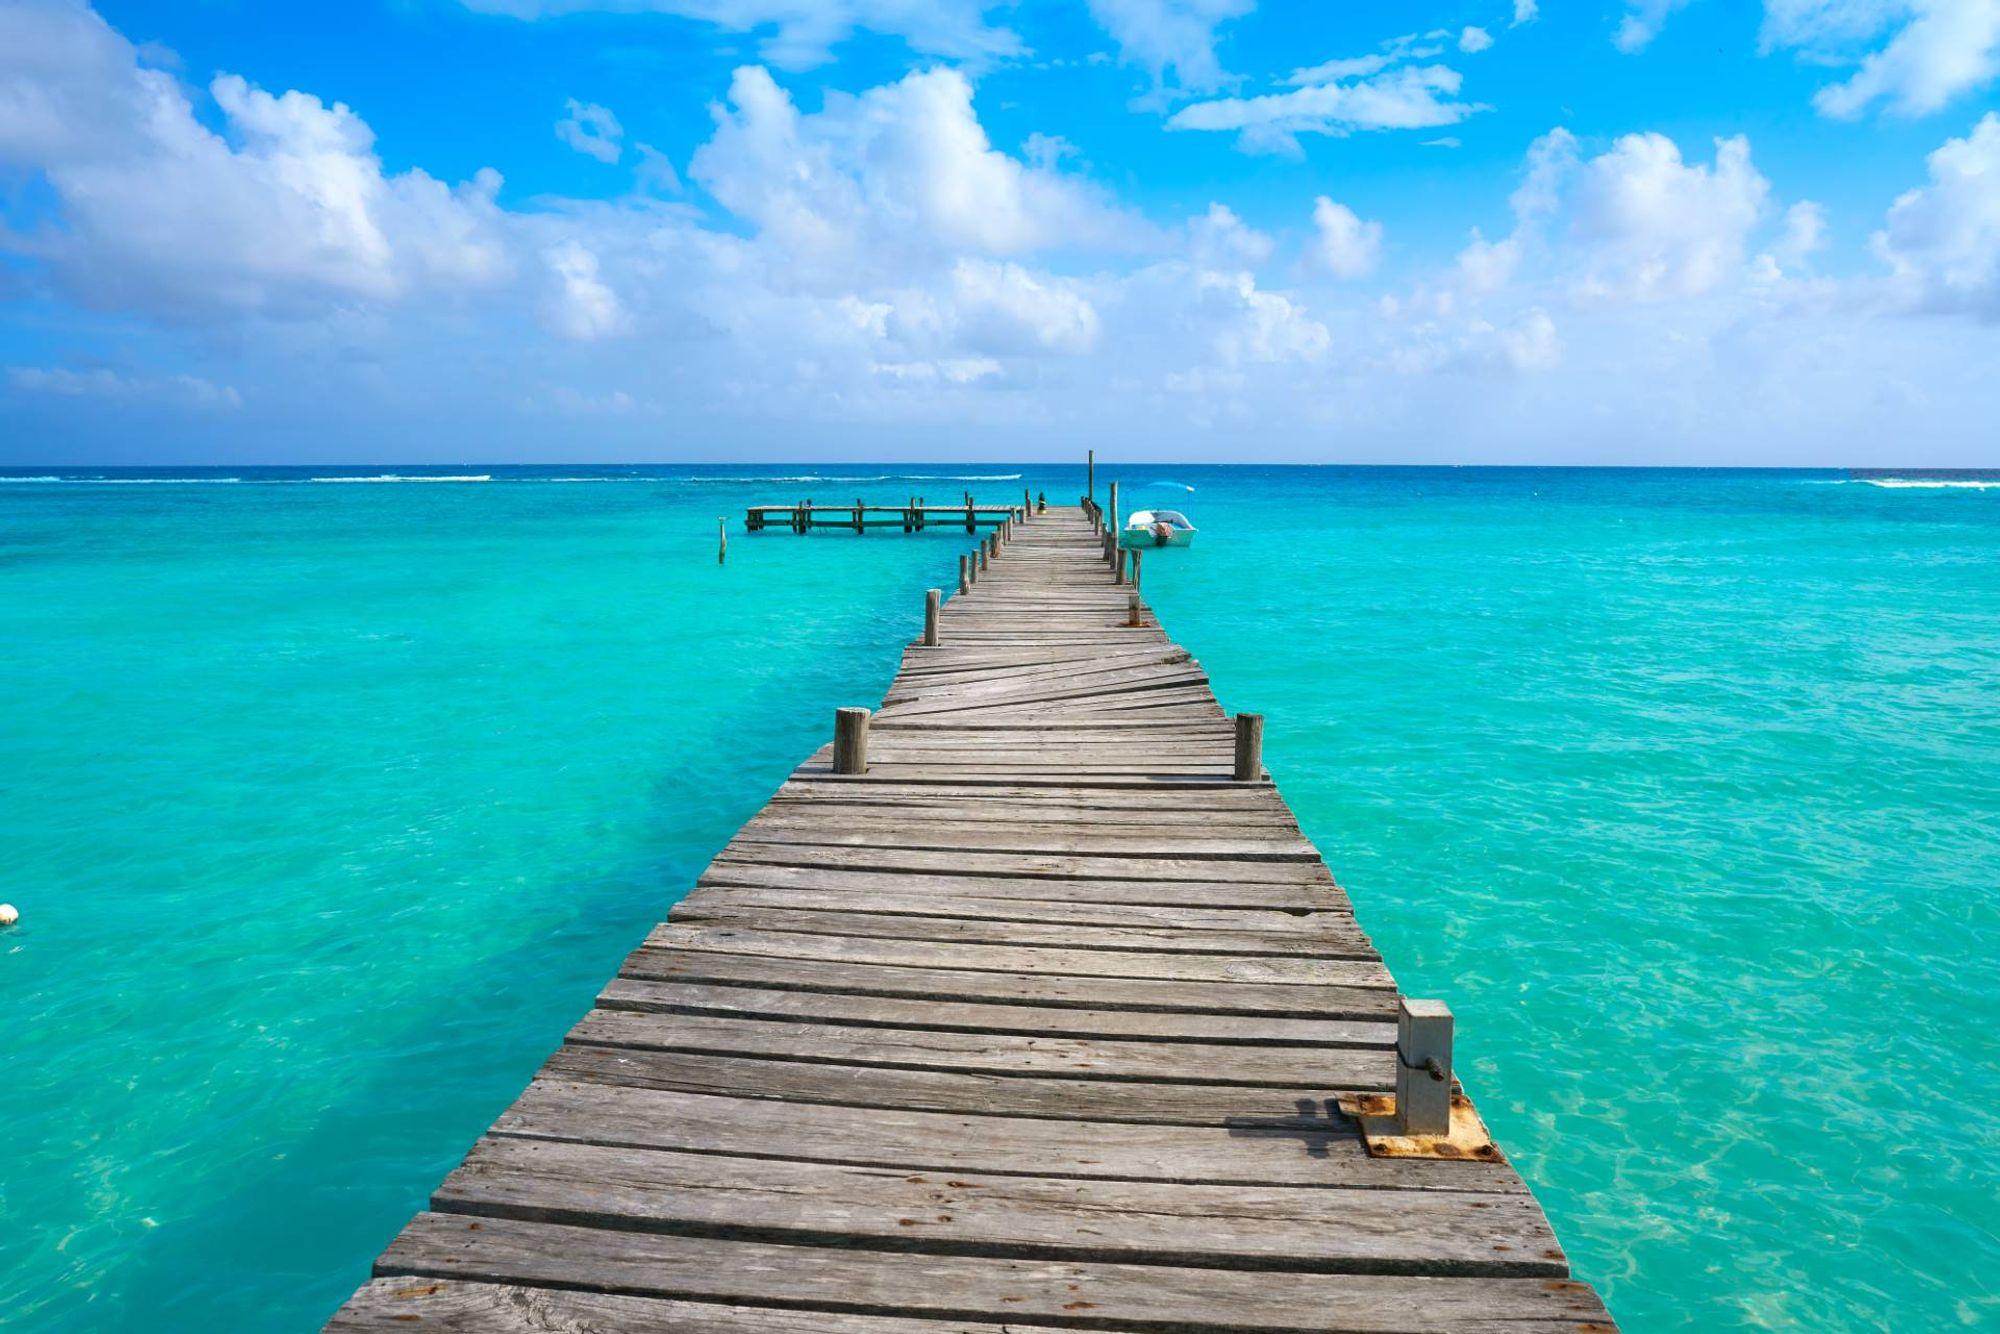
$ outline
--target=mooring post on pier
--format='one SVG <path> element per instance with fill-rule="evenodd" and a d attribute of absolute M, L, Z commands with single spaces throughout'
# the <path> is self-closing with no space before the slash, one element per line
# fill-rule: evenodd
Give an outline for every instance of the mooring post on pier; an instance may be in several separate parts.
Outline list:
<path fill-rule="evenodd" d="M 1261 751 L 1264 719 L 1261 714 L 1241 713 L 1234 716 L 1234 780 L 1240 782 L 1258 782 L 1262 776 Z"/>
<path fill-rule="evenodd" d="M 1128 619 L 1126 623 L 1128 627 L 1141 627 L 1143 623 L 1142 605 L 1139 593 L 1134 590 L 1128 593 L 1127 608 Z"/>
<path fill-rule="evenodd" d="M 988 571 L 989 561 L 989 551 L 987 542 L 983 540 L 976 547 L 977 557 L 977 566 L 979 573 L 983 574 Z"/>
<path fill-rule="evenodd" d="M 1131 565 L 1130 574 L 1130 583 L 1133 589 L 1139 589 L 1141 581 L 1141 558 L 1143 553 L 1142 549 L 1134 548 L 1130 554 Z"/>
<path fill-rule="evenodd" d="M 1112 539 L 1112 580 L 1115 585 L 1126 583 L 1125 569 L 1126 559 L 1126 554 L 1123 548 L 1117 544 L 1115 534 Z"/>
<path fill-rule="evenodd" d="M 859 707 L 843 707 L 836 710 L 833 769 L 836 774 L 857 775 L 867 772 L 868 729 L 871 710 Z"/>
<path fill-rule="evenodd" d="M 934 588 L 926 591 L 923 636 L 923 644 L 928 647 L 936 647 L 939 643 L 938 627 L 942 592 Z"/>
<path fill-rule="evenodd" d="M 1114 555 L 1117 549 L 1115 545 L 1119 532 L 1119 483 L 1115 480 L 1109 483 L 1108 507 L 1104 517 L 1105 530 L 1111 534 L 1114 544 Z"/>
<path fill-rule="evenodd" d="M 1094 502 L 1095 493 L 1094 488 L 1094 449 L 1087 451 L 1087 496 Z"/>
<path fill-rule="evenodd" d="M 961 554 L 959 558 L 959 570 L 958 593 L 962 595 L 968 592 L 970 588 L 969 556 Z"/>
<path fill-rule="evenodd" d="M 718 564 L 726 562 L 727 540 L 727 516 L 721 516 L 718 521 L 719 532 Z"/>
<path fill-rule="evenodd" d="M 1410 1136 L 1448 1136 L 1451 1129 L 1453 1015 L 1444 1001 L 1403 999 L 1399 1001 L 1395 1116 L 1399 1133 Z"/>
<path fill-rule="evenodd" d="M 1024 487 L 1023 494 L 1023 501 L 1022 514 L 1024 518 L 1032 514 L 1032 502 L 1029 489 Z"/>

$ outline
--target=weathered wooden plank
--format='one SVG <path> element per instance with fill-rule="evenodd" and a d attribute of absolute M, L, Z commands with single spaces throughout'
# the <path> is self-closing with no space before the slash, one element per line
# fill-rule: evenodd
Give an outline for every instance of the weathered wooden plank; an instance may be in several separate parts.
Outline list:
<path fill-rule="evenodd" d="M 329 1334 L 406 1334 L 413 1326 L 437 1334 L 659 1334 L 996 1334 L 996 1326 L 983 1320 L 932 1320 L 845 1314 L 826 1310 L 732 1306 L 508 1284 L 472 1283 L 438 1279 L 388 1278 L 370 1280 L 325 1326 Z"/>
<path fill-rule="evenodd" d="M 823 847 L 897 848 L 940 851 L 991 851 L 1052 856 L 1201 859 L 1207 860 L 1317 862 L 1318 853 L 1303 837 L 1235 837 L 1204 834 L 1191 825 L 1169 833 L 1133 835 L 1122 832 L 1084 833 L 1026 825 L 993 830 L 971 825 L 946 826 L 941 822 L 915 821 L 901 830 L 842 828 L 839 824 L 803 825 L 798 823 L 746 825 L 731 841 L 730 848 L 752 843 Z"/>
<path fill-rule="evenodd" d="M 1507 1164 L 1370 1157 L 1358 1132 L 1345 1123 L 1313 1129 L 1243 1130 L 1221 1135 L 1206 1127 L 1046 1119 L 840 1106 L 694 1094 L 619 1085 L 545 1078 L 536 1080 L 492 1127 L 495 1135 L 933 1172 L 1123 1180 L 1222 1186 L 1237 1185 L 1526 1194 L 1526 1186 Z"/>
<path fill-rule="evenodd" d="M 1157 856 L 1023 853 L 985 849 L 939 850 L 827 846 L 732 841 L 725 855 L 732 861 L 850 868 L 890 872 L 904 871 L 1025 877 L 1188 881 L 1193 880 L 1291 884 L 1327 883 L 1323 867 L 1317 862 L 1255 862 L 1238 859 L 1203 859 Z"/>
<path fill-rule="evenodd" d="M 659 950 L 676 948 L 788 958 L 885 964 L 897 966 L 1108 977 L 1355 987 L 1394 985 L 1385 967 L 1373 959 L 1252 956 L 1213 956 L 1117 950 L 1025 947 L 824 935 L 743 928 L 710 928 L 666 923 L 655 928 L 646 942 Z"/>
<path fill-rule="evenodd" d="M 1290 1089 L 1186 1083 L 1140 1083 L 862 1065 L 566 1043 L 545 1065 L 543 1075 L 576 1080 L 803 1103 L 991 1114 L 1069 1122 L 1078 1120 L 1314 1131 L 1350 1123 L 1332 1107 L 1331 1094 L 1317 1086 Z M 1343 1092 L 1376 1092 L 1394 1088 L 1393 1071 L 1385 1064 L 1380 1075 Z"/>
<path fill-rule="evenodd" d="M 1392 1052 L 1344 1048 L 1305 1049 L 1276 1045 L 1161 1043 L 1112 1039 L 1069 1039 L 997 1033 L 970 1033 L 595 1009 L 570 1030 L 569 1041 L 597 1045 L 959 1072 L 1014 1074 L 1058 1078 L 1223 1084 L 1342 1091 L 1393 1081 Z"/>
<path fill-rule="evenodd" d="M 850 892 L 773 887 L 712 885 L 700 888 L 670 911 L 670 920 L 691 920 L 717 909 L 840 912 L 867 915 L 937 916 L 973 920 L 1132 928 L 1145 927 L 1170 928 L 1182 932 L 1275 933 L 1303 946 L 1322 938 L 1346 941 L 1357 929 L 1350 910 L 1329 903 L 1315 910 L 1180 906 L 1166 907 L 1055 898 L 936 893 L 867 884 Z"/>
<path fill-rule="evenodd" d="M 1301 914 L 1322 911 L 1353 911 L 1343 892 L 1330 883 L 1298 885 L 1196 881 L 1183 882 L 1085 878 L 1070 879 L 1018 878 L 919 873 L 891 873 L 824 867 L 775 865 L 717 859 L 697 880 L 699 886 L 788 887 L 839 894 L 872 892 L 1076 903 L 1080 905 L 1121 904 L 1267 910 Z"/>
<path fill-rule="evenodd" d="M 941 1255 L 992 1255 L 1313 1272 L 1564 1277 L 1567 1266 L 1537 1207 L 1526 1194 L 1398 1191 L 1237 1183 L 1224 1186 L 1111 1179 L 928 1172 L 553 1140 L 496 1137 L 482 1140 L 432 1197 L 435 1211 L 540 1222 L 818 1244 L 847 1244 Z M 1327 1215 L 1338 1215 L 1351 1225 L 1325 1228 Z"/>
<path fill-rule="evenodd" d="M 963 943 L 1137 952 L 1154 951 L 1241 957 L 1295 957 L 1373 959 L 1373 948 L 1349 918 L 1342 929 L 1326 925 L 1309 936 L 1294 932 L 1210 929 L 1192 930 L 1175 926 L 1130 926 L 1041 923 L 932 915 L 756 906 L 736 907 L 698 893 L 671 909 L 669 922 L 692 926 L 855 936 L 879 940 L 931 940 Z"/>
<path fill-rule="evenodd" d="M 1083 1038 L 1125 1038 L 1157 1042 L 1198 1041 L 1264 1045 L 1390 1047 L 1395 1041 L 1395 1024 L 1379 1019 L 1305 1019 L 1264 1015 L 1186 1014 L 999 1004 L 929 998 L 918 1000 L 837 992 L 681 982 L 622 976 L 608 982 L 597 1003 L 603 1008 L 971 1032 Z"/>
<path fill-rule="evenodd" d="M 1604 1319 L 1602 1307 L 1585 1285 L 1550 1279 L 1463 1279 L 1369 1275 L 1273 1274 L 1166 1266 L 944 1256 L 729 1240 L 427 1213 L 419 1215 L 378 1261 L 378 1274 L 541 1285 L 635 1295 L 765 1305 L 807 1306 L 861 1314 L 906 1314 L 940 1318 L 997 1317 L 1044 1323 L 1123 1322 L 1186 1334 L 1514 1334 L 1567 1331 Z"/>
<path fill-rule="evenodd" d="M 1050 973 L 986 971 L 751 954 L 715 953 L 643 946 L 625 960 L 623 975 L 636 978 L 841 992 L 848 994 L 1160 1013 L 1207 1013 L 1302 1018 L 1392 1018 L 1396 993 L 1387 988 L 1090 977 Z"/>

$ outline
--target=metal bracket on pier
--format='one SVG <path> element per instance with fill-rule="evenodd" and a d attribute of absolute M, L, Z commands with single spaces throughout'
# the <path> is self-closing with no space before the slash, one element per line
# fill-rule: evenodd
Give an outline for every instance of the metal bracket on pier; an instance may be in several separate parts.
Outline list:
<path fill-rule="evenodd" d="M 1456 1086 L 1451 1076 L 1452 1014 L 1444 1002 L 1403 999 L 1399 1002 L 1396 1095 L 1341 1095 L 1336 1102 L 1341 1111 L 1359 1122 L 1370 1156 L 1470 1160 L 1490 1162 L 1506 1161 L 1468 1098 Z"/>

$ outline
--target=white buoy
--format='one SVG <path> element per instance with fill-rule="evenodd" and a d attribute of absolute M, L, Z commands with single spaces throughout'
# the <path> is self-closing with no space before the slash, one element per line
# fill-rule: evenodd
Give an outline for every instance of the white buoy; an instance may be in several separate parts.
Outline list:
<path fill-rule="evenodd" d="M 19 912 L 12 904 L 0 903 L 0 927 L 12 926 L 19 921 Z"/>

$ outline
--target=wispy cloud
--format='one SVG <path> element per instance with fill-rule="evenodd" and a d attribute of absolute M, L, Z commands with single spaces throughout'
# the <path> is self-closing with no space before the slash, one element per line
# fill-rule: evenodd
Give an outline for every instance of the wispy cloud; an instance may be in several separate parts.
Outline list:
<path fill-rule="evenodd" d="M 616 116 L 607 107 L 570 98 L 567 102 L 568 115 L 555 124 L 556 136 L 576 151 L 608 164 L 616 163 L 621 157 L 623 129 Z"/>
<path fill-rule="evenodd" d="M 6 378 L 9 388 L 18 392 L 73 398 L 124 400 L 202 408 L 236 409 L 242 406 L 242 397 L 234 387 L 219 385 L 205 379 L 184 374 L 160 377 L 128 375 L 102 368 L 83 370 L 63 368 L 9 367 Z"/>
<path fill-rule="evenodd" d="M 1239 145 L 1247 151 L 1298 155 L 1300 134 L 1341 136 L 1361 131 L 1432 128 L 1456 124 L 1485 107 L 1459 99 L 1463 78 L 1455 69 L 1439 64 L 1400 66 L 1354 77 L 1335 75 L 1335 81 L 1313 82 L 1331 69 L 1355 69 L 1359 62 L 1346 60 L 1301 71 L 1292 77 L 1305 84 L 1290 91 L 1246 98 L 1226 98 L 1191 104 L 1168 119 L 1169 130 L 1238 131 Z"/>
<path fill-rule="evenodd" d="M 1119 46 L 1120 60 L 1147 70 L 1156 90 L 1198 94 L 1213 91 L 1230 82 L 1216 51 L 1219 27 L 1227 21 L 1245 15 L 1254 8 L 1254 0 L 1089 0 L 1089 13 Z"/>

